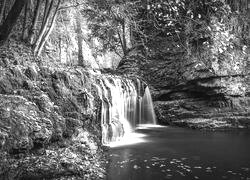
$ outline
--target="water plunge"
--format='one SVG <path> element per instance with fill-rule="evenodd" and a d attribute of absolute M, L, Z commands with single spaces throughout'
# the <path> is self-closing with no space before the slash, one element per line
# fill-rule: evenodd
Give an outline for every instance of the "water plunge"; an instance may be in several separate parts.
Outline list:
<path fill-rule="evenodd" d="M 101 79 L 97 88 L 98 90 L 99 96 L 102 102 L 101 114 L 102 136 L 102 142 L 104 145 L 108 145 L 112 142 L 118 141 L 132 133 L 135 128 L 138 124 L 154 124 L 156 123 L 152 100 L 150 92 L 148 87 L 144 88 L 142 83 L 138 79 L 134 81 L 130 79 L 117 77 L 106 77 Z"/>
<path fill-rule="evenodd" d="M 152 124 L 150 123 L 156 124 L 155 112 L 154 114 L 154 112 L 152 99 L 149 88 L 147 87 L 146 87 L 144 95 L 142 99 L 142 103 L 141 101 L 142 107 L 141 113 L 142 115 L 142 122 L 144 122 L 139 124 Z"/>

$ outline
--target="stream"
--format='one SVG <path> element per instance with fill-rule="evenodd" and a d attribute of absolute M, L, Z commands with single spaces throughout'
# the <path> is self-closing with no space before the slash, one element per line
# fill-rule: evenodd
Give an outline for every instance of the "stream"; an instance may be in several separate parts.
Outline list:
<path fill-rule="evenodd" d="M 161 180 L 165 179 L 182 180 L 200 179 L 203 180 L 250 180 L 250 131 L 244 131 L 217 132 L 209 131 L 203 131 L 165 126 L 140 126 L 136 131 L 135 136 L 128 138 L 127 143 L 115 145 L 110 148 L 109 155 L 109 159 L 106 163 L 108 169 L 106 180 Z"/>

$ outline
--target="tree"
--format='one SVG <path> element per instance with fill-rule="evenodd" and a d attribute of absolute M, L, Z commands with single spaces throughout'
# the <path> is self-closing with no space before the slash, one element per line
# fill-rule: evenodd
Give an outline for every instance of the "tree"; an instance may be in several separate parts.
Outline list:
<path fill-rule="evenodd" d="M 24 11 L 23 25 L 22 36 L 22 40 L 25 40 L 26 38 L 28 26 L 29 12 L 30 12 L 31 0 L 28 0 L 28 1 L 25 6 Z"/>
<path fill-rule="evenodd" d="M 61 1 L 62 0 L 58 0 L 56 7 L 54 11 L 54 13 L 51 19 L 51 22 L 49 27 L 48 25 L 47 31 L 42 38 L 42 39 L 38 47 L 37 51 L 34 51 L 37 56 L 39 56 L 44 46 L 44 45 L 48 39 L 48 38 L 52 31 L 55 25 L 55 22 L 57 17 L 58 11 Z"/>
<path fill-rule="evenodd" d="M 102 1 L 94 0 L 90 0 L 86 2 L 86 8 L 82 11 L 88 19 L 89 27 L 91 31 L 91 36 L 97 38 L 102 45 L 103 46 L 96 51 L 101 53 L 105 52 L 110 51 L 114 52 L 121 57 L 127 54 L 131 47 L 130 38 L 130 29 L 132 26 L 132 20 L 129 18 L 133 17 L 133 14 L 130 1 L 110 1 L 106 0 Z"/>
<path fill-rule="evenodd" d="M 14 4 L 11 9 L 6 18 L 2 24 L 0 28 L 0 43 L 2 44 L 8 39 L 11 32 L 11 31 L 16 23 L 19 16 L 23 8 L 28 1 L 29 0 L 15 0 Z"/>
<path fill-rule="evenodd" d="M 52 0 L 46 0 L 46 3 L 45 4 L 42 22 L 39 33 L 38 32 L 38 36 L 33 46 L 35 56 L 36 55 L 38 55 L 39 48 L 42 42 L 48 26 L 50 18 L 52 12 L 53 6 L 54 1 Z"/>
<path fill-rule="evenodd" d="M 83 66 L 84 66 L 84 62 L 83 51 L 82 47 L 83 45 L 83 34 L 81 26 L 81 20 L 79 15 L 78 14 L 75 18 L 76 22 L 76 28 L 75 30 L 77 35 L 78 49 L 78 65 Z"/>
<path fill-rule="evenodd" d="M 33 16 L 31 25 L 29 31 L 28 38 L 28 42 L 31 44 L 33 44 L 35 36 L 35 32 L 37 25 L 40 12 L 42 3 L 42 0 L 37 0 L 36 6 L 35 7 L 34 14 Z"/>
<path fill-rule="evenodd" d="M 0 25 L 1 23 L 4 18 L 4 14 L 6 6 L 6 0 L 3 0 L 1 5 L 0 12 Z"/>

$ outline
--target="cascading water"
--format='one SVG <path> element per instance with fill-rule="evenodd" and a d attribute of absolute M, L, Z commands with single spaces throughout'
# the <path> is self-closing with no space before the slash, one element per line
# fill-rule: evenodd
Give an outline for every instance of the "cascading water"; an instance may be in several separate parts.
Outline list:
<path fill-rule="evenodd" d="M 118 141 L 132 132 L 136 125 L 141 124 L 154 124 L 156 123 L 152 100 L 148 86 L 143 90 L 141 82 L 137 79 L 136 84 L 130 79 L 118 77 L 113 77 L 109 76 L 107 77 L 102 77 L 99 82 L 99 86 L 97 87 L 100 98 L 102 102 L 101 116 L 102 134 L 102 142 L 104 145 L 108 145 L 112 142 Z"/>
<path fill-rule="evenodd" d="M 143 122 L 145 124 L 156 124 L 156 119 L 153 107 L 152 97 L 151 96 L 150 91 L 148 87 L 146 87 L 145 90 L 144 97 L 143 95 L 142 102 L 142 110 L 141 110 Z"/>

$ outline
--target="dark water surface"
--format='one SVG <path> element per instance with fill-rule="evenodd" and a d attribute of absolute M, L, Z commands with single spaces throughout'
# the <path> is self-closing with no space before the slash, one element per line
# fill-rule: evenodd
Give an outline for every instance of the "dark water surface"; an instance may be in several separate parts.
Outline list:
<path fill-rule="evenodd" d="M 196 130 L 168 127 L 152 127 L 137 130 L 137 132 L 147 135 L 141 139 L 145 142 L 135 144 L 111 148 L 110 153 L 110 159 L 107 163 L 108 173 L 106 180 L 159 180 L 163 179 L 186 180 L 192 179 L 211 180 L 250 180 L 250 131 L 226 132 L 207 132 Z"/>

